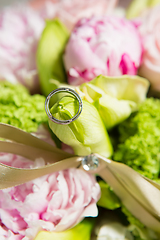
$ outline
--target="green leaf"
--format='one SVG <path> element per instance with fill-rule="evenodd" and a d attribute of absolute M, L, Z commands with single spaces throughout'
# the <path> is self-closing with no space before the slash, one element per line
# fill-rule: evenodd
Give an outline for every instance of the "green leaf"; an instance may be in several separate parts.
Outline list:
<path fill-rule="evenodd" d="M 110 187 L 107 183 L 103 181 L 99 181 L 98 183 L 99 183 L 101 190 L 101 196 L 97 204 L 102 207 L 112 210 L 119 208 L 121 205 L 121 203 L 119 199 L 114 193 Z"/>
<path fill-rule="evenodd" d="M 34 240 L 54 240 L 52 239 L 59 240 L 90 240 L 91 234 L 92 228 L 93 230 L 94 223 L 94 219 L 88 218 L 86 218 L 80 223 L 74 227 L 70 229 L 60 232 L 56 232 L 40 231 Z"/>
<path fill-rule="evenodd" d="M 126 11 L 126 17 L 129 19 L 135 18 L 137 17 L 144 12 L 149 8 L 153 7 L 159 4 L 160 4 L 160 0 L 133 0 L 130 4 Z"/>
<path fill-rule="evenodd" d="M 144 228 L 145 227 L 144 224 L 141 223 L 137 218 L 133 216 L 131 212 L 130 212 L 123 204 L 121 209 L 122 211 L 126 216 L 129 223 L 137 226 L 140 228 Z"/>
<path fill-rule="evenodd" d="M 146 227 L 144 227 L 142 228 L 137 226 L 137 225 L 132 224 L 128 226 L 128 230 L 132 236 L 133 236 L 135 240 L 158 240 L 160 239 L 160 235 L 157 233 Z"/>
<path fill-rule="evenodd" d="M 62 54 L 63 56 L 64 49 L 69 37 L 69 33 L 65 26 L 57 19 L 53 19 L 55 20 L 47 20 L 46 22 L 46 26 L 43 32 L 38 45 L 37 56 L 36 55 L 37 60 L 37 64 L 38 72 L 40 79 L 41 91 L 42 89 L 43 94 L 47 96 L 50 92 L 56 88 L 54 84 L 54 83 L 51 82 L 51 79 L 55 79 L 61 82 L 65 82 L 66 80 L 66 75 L 63 63 Z"/>

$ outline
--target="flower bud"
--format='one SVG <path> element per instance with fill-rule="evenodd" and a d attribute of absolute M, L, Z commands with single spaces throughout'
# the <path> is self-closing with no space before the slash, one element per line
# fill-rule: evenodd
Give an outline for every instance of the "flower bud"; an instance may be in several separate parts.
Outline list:
<path fill-rule="evenodd" d="M 97 76 L 101 74 L 108 76 L 118 76 L 126 74 L 131 75 L 136 75 L 139 66 L 141 62 L 142 48 L 141 43 L 141 39 L 137 30 L 137 28 L 132 22 L 125 19 L 111 16 L 106 16 L 102 17 L 93 17 L 89 19 L 85 18 L 81 19 L 77 24 L 74 29 L 66 46 L 64 57 L 64 61 L 65 67 L 67 71 L 69 84 L 75 85 L 79 85 L 85 82 L 89 82 Z"/>
<path fill-rule="evenodd" d="M 106 157 L 110 157 L 112 154 L 112 146 L 108 134 L 106 130 L 103 122 L 95 106 L 88 102 L 83 99 L 83 109 L 81 114 L 76 120 L 71 123 L 67 125 L 63 125 L 55 123 L 49 119 L 49 125 L 51 129 L 58 138 L 64 143 L 71 146 L 74 150 L 75 154 L 80 155 L 88 155 L 92 153 L 98 153 Z M 65 120 L 70 119 L 75 116 L 78 110 L 78 101 L 71 97 L 63 97 L 52 107 L 50 111 L 55 118 L 61 120 Z"/>

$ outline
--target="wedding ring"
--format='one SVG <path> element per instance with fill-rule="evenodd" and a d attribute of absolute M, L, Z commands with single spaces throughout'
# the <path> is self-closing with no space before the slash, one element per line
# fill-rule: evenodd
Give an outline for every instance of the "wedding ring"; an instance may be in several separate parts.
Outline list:
<path fill-rule="evenodd" d="M 79 117 L 82 111 L 83 105 L 82 100 L 78 93 L 72 89 L 71 89 L 67 87 L 61 87 L 63 88 L 58 88 L 52 91 L 47 97 L 45 103 L 45 110 L 49 118 L 49 119 L 58 124 L 63 124 L 61 125 L 69 124 L 75 120 Z M 50 100 L 52 96 L 58 93 L 59 93 L 62 92 L 68 93 L 75 97 L 78 100 L 79 106 L 78 110 L 74 117 L 70 118 L 72 119 L 62 120 L 56 119 L 51 113 L 49 107 Z"/>

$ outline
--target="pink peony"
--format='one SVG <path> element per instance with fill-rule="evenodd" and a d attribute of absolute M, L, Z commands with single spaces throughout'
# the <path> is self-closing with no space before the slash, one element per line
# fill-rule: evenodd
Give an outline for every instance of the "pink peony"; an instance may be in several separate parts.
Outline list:
<path fill-rule="evenodd" d="M 139 70 L 139 75 L 140 75 L 146 78 L 150 81 L 152 90 L 158 92 L 160 92 L 160 13 L 160 5 L 150 10 L 141 17 L 141 24 L 139 27 L 140 34 L 142 35 L 143 41 L 144 52 L 142 60 L 142 63 Z"/>
<path fill-rule="evenodd" d="M 2 190 L 0 190 L 0 240 L 32 240 L 40 230 L 55 231 L 61 231 L 71 227 L 80 221 L 86 216 L 97 216 L 97 210 L 96 203 L 100 195 L 100 187 L 93 176 L 81 170 L 73 168 L 47 175 L 26 183 L 22 185 Z M 34 162 L 19 156 L 12 154 L 0 153 L 0 162 L 12 166 L 22 168 L 30 168 L 39 167 L 44 165 L 43 159 L 38 159 Z M 47 134 L 44 129 L 40 128 L 37 134 L 47 141 L 48 132 Z"/>
<path fill-rule="evenodd" d="M 63 21 L 70 30 L 77 20 L 83 16 L 90 16 L 94 13 L 96 8 L 96 14 L 108 13 L 112 10 L 115 5 L 117 0 L 101 0 L 97 2 L 96 0 L 82 1 L 76 0 L 69 0 L 41 1 L 37 0 L 35 1 L 31 1 L 30 6 L 24 5 L 18 5 L 2 9 L 0 12 L 0 79 L 4 79 L 12 83 L 21 83 L 27 87 L 32 93 L 39 92 L 39 82 L 37 73 L 36 62 L 36 54 L 37 44 L 45 25 L 44 19 L 59 17 L 61 21 Z M 35 12 L 34 7 L 39 10 Z M 40 4 L 40 9 L 36 6 Z"/>
<path fill-rule="evenodd" d="M 13 83 L 17 83 L 17 82 L 21 83 L 31 90 L 32 92 L 37 91 L 38 85 L 39 85 L 36 67 L 36 61 L 35 59 L 37 44 L 45 23 L 42 17 L 32 9 L 24 5 L 25 6 L 17 6 L 5 8 L 0 11 L 0 79 L 5 79 Z"/>
<path fill-rule="evenodd" d="M 77 21 L 83 17 L 90 17 L 94 15 L 101 15 L 111 13 L 115 6 L 117 2 L 117 0 L 98 0 L 100 1 L 94 0 L 65 0 L 31 0 L 30 3 L 32 7 L 40 10 L 40 12 L 43 8 L 43 16 L 46 18 L 50 18 L 57 17 L 71 30 Z"/>
<path fill-rule="evenodd" d="M 68 75 L 68 80 L 70 84 L 75 85 L 79 85 L 84 82 L 89 81 L 101 74 L 111 76 L 116 76 L 120 75 L 125 74 L 135 75 L 140 64 L 141 60 L 142 51 L 141 40 L 136 27 L 133 23 L 125 19 L 111 16 L 106 16 L 102 17 L 93 17 L 89 19 L 85 18 L 81 19 L 77 24 L 72 33 L 68 43 L 65 50 L 64 58 L 64 62 Z"/>

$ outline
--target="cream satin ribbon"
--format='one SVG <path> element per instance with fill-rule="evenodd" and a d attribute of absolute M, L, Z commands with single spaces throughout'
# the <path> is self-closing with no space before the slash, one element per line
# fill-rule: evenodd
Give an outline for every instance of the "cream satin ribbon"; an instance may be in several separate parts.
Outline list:
<path fill-rule="evenodd" d="M 6 188 L 22 184 L 26 182 L 42 176 L 48 174 L 72 167 L 79 168 L 84 170 L 81 162 L 84 157 L 82 156 L 75 156 L 65 152 L 45 142 L 30 134 L 9 125 L 0 123 L 0 137 L 10 141 L 0 141 L 0 151 L 3 152 L 12 153 L 26 157 L 29 159 L 34 160 L 37 158 L 42 157 L 46 163 L 51 163 L 42 167 L 31 169 L 14 168 L 0 163 L 0 189 Z M 99 159 L 99 166 L 93 171 L 88 171 L 92 174 L 97 174 L 103 178 L 113 189 L 115 193 L 120 199 L 126 208 L 145 225 L 155 231 L 160 232 L 160 185 L 151 180 L 143 177 L 131 168 L 124 164 L 107 159 L 97 154 L 93 154 Z"/>

